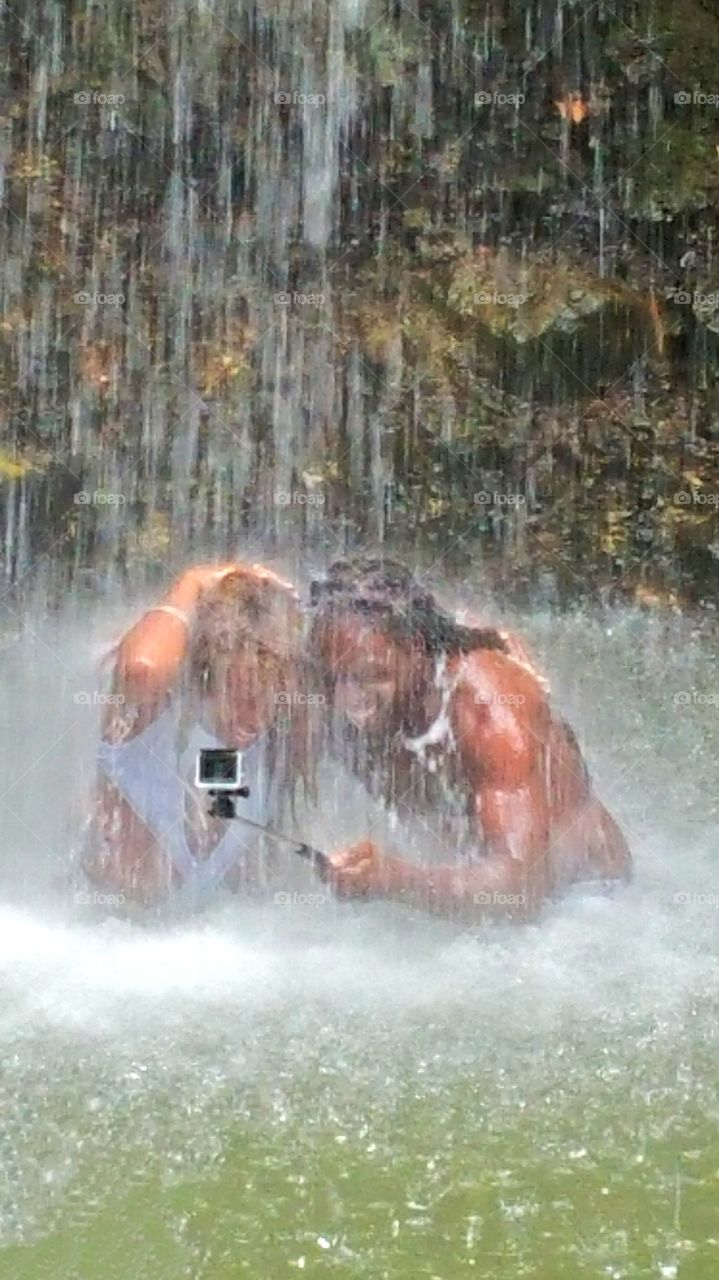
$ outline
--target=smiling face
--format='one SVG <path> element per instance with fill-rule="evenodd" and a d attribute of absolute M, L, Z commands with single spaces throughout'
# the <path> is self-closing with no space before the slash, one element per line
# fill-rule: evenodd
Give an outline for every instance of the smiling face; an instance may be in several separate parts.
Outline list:
<path fill-rule="evenodd" d="M 319 634 L 319 658 L 332 683 L 334 707 L 356 728 L 370 735 L 395 730 L 404 721 L 411 720 L 428 679 L 429 660 L 423 650 L 410 642 L 400 642 L 362 617 L 351 613 L 323 622 Z"/>

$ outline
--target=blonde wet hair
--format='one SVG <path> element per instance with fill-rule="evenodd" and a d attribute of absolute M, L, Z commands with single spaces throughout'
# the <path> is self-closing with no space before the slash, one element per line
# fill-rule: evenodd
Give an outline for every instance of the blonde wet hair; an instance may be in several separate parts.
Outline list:
<path fill-rule="evenodd" d="M 196 696 L 211 696 L 215 689 L 215 670 L 219 656 L 241 654 L 246 663 L 255 667 L 263 684 L 273 696 L 273 720 L 267 732 L 269 770 L 293 806 L 300 783 L 306 796 L 314 793 L 316 720 L 314 700 L 308 698 L 311 677 L 305 655 L 305 621 L 297 593 L 292 585 L 268 569 L 252 565 L 229 569 L 202 598 L 192 627 L 185 676 L 185 687 L 191 706 Z"/>
<path fill-rule="evenodd" d="M 254 566 L 239 566 L 224 574 L 218 582 L 206 592 L 198 607 L 190 641 L 190 666 L 193 675 L 200 679 L 211 666 L 215 655 L 219 653 L 234 653 L 241 649 L 256 653 L 261 665 L 280 672 L 285 668 L 290 672 L 302 658 L 304 623 L 297 593 L 291 585 L 270 571 Z"/>

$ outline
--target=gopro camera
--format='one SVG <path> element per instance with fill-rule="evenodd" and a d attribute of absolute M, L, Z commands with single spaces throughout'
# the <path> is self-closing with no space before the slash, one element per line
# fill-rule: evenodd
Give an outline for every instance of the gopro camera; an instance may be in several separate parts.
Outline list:
<path fill-rule="evenodd" d="M 237 750 L 222 748 L 205 748 L 200 750 L 197 757 L 195 781 L 197 788 L 208 791 L 213 801 L 210 811 L 210 815 L 226 818 L 235 818 L 234 797 L 249 797 L 250 788 L 244 783 L 243 754 Z"/>
<path fill-rule="evenodd" d="M 237 750 L 208 748 L 199 750 L 196 765 L 196 776 L 195 780 L 197 787 L 205 790 L 234 792 L 243 785 L 243 764 L 242 753 Z"/>

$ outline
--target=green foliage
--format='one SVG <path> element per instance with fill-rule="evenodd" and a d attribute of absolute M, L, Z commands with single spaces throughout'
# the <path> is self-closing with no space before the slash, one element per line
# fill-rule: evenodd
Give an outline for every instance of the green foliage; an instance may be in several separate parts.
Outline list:
<path fill-rule="evenodd" d="M 638 159 L 624 185 L 627 212 L 630 216 L 651 222 L 661 221 L 678 215 L 703 210 L 719 196 L 719 104 L 715 109 L 717 116 L 717 125 L 713 137 L 682 125 L 668 126 L 665 134 Z"/>

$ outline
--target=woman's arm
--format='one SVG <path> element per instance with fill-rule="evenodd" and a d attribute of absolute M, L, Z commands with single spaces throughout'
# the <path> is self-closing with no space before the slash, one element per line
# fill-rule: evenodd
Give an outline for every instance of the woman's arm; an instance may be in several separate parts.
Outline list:
<path fill-rule="evenodd" d="M 130 740 L 153 722 L 164 706 L 185 658 L 189 635 L 197 605 L 205 592 L 227 573 L 244 566 L 230 564 L 191 567 L 182 574 L 159 603 L 148 610 L 126 634 L 120 643 L 113 678 L 113 701 L 107 705 L 103 721 L 102 734 L 104 740 L 113 743 Z"/>
<path fill-rule="evenodd" d="M 227 574 L 238 572 L 258 580 L 279 584 L 293 591 L 293 585 L 259 563 L 230 562 L 221 564 L 193 566 L 184 572 L 157 605 L 152 606 L 120 641 L 113 679 L 113 701 L 107 705 L 102 728 L 103 740 L 112 743 L 127 741 L 145 730 L 163 709 L 186 656 L 189 637 L 197 607 L 204 596 Z"/>
<path fill-rule="evenodd" d="M 476 806 L 482 809 L 484 828 L 489 828 L 487 844 L 495 848 L 473 864 L 422 865 L 405 858 L 388 855 L 369 839 L 332 854 L 325 876 L 338 897 L 380 897 L 443 916 L 475 920 L 490 916 L 523 920 L 535 913 L 548 891 L 546 808 L 541 786 L 537 783 L 518 789 L 486 789 L 475 797 Z"/>
<path fill-rule="evenodd" d="M 490 914 L 522 919 L 534 913 L 550 888 L 550 821 L 543 766 L 549 714 L 545 696 L 534 676 L 519 671 L 506 656 L 490 650 L 467 657 L 449 710 L 467 790 L 468 807 L 483 856 L 472 863 L 448 862 L 442 865 L 420 865 L 406 859 L 386 855 L 368 839 L 331 856 L 327 878 L 339 896 L 372 895 L 393 899 L 429 912 L 478 919 Z"/>

